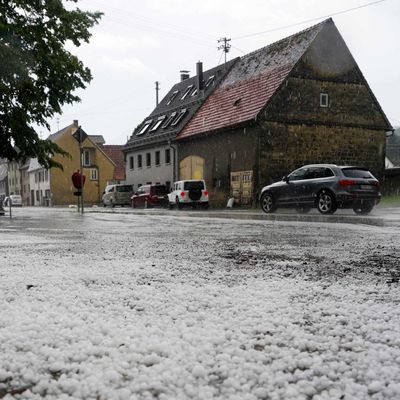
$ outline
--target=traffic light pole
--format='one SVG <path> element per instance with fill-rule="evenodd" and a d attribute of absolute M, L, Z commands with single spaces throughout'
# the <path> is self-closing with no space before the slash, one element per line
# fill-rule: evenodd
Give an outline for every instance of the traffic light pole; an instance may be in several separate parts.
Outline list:
<path fill-rule="evenodd" d="M 80 196 L 78 196 L 78 202 L 79 204 L 79 198 L 81 202 L 81 213 L 84 214 L 84 208 L 83 189 L 83 180 L 82 159 L 83 155 L 82 138 L 82 130 L 80 130 L 79 138 L 80 154 Z M 78 207 L 78 212 L 79 210 L 79 205 Z"/>

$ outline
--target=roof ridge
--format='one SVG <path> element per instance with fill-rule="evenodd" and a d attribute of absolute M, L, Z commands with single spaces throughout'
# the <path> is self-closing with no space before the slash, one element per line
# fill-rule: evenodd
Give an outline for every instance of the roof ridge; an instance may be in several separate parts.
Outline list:
<path fill-rule="evenodd" d="M 331 17 L 319 23 L 311 26 L 286 37 L 283 38 L 269 44 L 265 46 L 252 51 L 252 52 L 246 54 L 240 59 L 243 59 L 249 56 L 273 46 L 274 46 L 280 43 L 288 40 L 297 36 L 302 35 L 307 32 L 313 30 L 319 26 L 321 29 L 325 24 L 330 22 L 333 23 L 333 19 Z"/>

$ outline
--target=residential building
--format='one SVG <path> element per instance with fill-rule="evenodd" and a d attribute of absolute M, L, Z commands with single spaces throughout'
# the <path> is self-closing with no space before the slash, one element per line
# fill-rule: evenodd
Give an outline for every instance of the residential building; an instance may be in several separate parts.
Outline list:
<path fill-rule="evenodd" d="M 21 180 L 20 163 L 16 161 L 9 161 L 8 164 L 8 184 L 9 194 L 12 195 L 20 195 L 21 193 Z"/>
<path fill-rule="evenodd" d="M 170 186 L 173 181 L 177 179 L 176 158 L 176 147 L 171 142 L 191 118 L 228 72 L 236 60 L 227 63 L 203 72 L 202 62 L 198 62 L 196 66 L 196 76 L 190 77 L 187 71 L 181 71 L 181 81 L 174 85 L 153 111 L 134 131 L 124 148 L 126 164 L 126 183 L 132 184 L 135 190 L 143 184 L 160 183 Z"/>
<path fill-rule="evenodd" d="M 77 120 L 74 120 L 72 124 L 53 134 L 48 138 L 54 142 L 70 154 L 71 158 L 63 157 L 58 154 L 54 155 L 54 160 L 62 164 L 64 169 L 54 168 L 50 168 L 50 181 L 51 205 L 58 205 L 73 204 L 76 202 L 75 189 L 72 183 L 72 174 L 80 169 L 80 156 L 81 150 L 79 142 L 78 131 L 79 125 Z M 85 203 L 93 204 L 100 203 L 102 194 L 108 181 L 112 180 L 114 175 L 115 164 L 96 142 L 97 139 L 93 140 L 81 129 L 82 135 L 82 170 L 86 178 L 84 186 L 83 196 Z"/>
<path fill-rule="evenodd" d="M 30 164 L 30 159 L 29 159 L 20 167 L 21 185 L 21 191 L 22 203 L 25 207 L 31 205 L 30 198 L 30 185 L 29 172 L 28 172 Z"/>
<path fill-rule="evenodd" d="M 8 194 L 8 172 L 7 161 L 4 159 L 0 159 L 0 204 Z"/>
<path fill-rule="evenodd" d="M 52 206 L 52 198 L 50 180 L 50 171 L 41 165 L 36 158 L 30 160 L 28 169 L 27 170 L 29 181 L 30 194 L 29 199 L 29 204 L 33 206 Z"/>
<path fill-rule="evenodd" d="M 207 182 L 211 203 L 226 204 L 227 199 L 233 195 L 237 204 L 250 204 L 256 201 L 261 188 L 304 164 L 313 163 L 353 164 L 366 166 L 379 178 L 383 177 L 386 133 L 392 129 L 390 124 L 333 21 L 329 19 L 310 28 L 248 54 L 235 63 L 216 89 L 204 102 L 196 113 L 176 136 L 180 179 L 186 179 L 203 177 Z"/>

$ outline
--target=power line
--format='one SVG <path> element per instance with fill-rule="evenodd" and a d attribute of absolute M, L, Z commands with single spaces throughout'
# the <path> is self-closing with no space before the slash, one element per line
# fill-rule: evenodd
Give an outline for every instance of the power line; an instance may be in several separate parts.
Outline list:
<path fill-rule="evenodd" d="M 388 0 L 377 0 L 363 5 L 343 10 L 334 13 L 301 21 L 301 22 L 279 27 L 264 31 L 254 33 L 236 37 L 232 38 L 232 40 L 237 40 L 246 38 L 260 35 L 286 29 L 300 25 L 316 21 L 338 15 L 346 13 L 371 6 Z"/>

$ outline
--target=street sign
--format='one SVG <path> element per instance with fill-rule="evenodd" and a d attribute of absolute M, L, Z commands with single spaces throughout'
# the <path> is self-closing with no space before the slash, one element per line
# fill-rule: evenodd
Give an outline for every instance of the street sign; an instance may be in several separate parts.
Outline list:
<path fill-rule="evenodd" d="M 83 142 L 88 136 L 83 130 L 81 127 L 79 127 L 72 136 L 80 143 L 84 143 Z"/>

